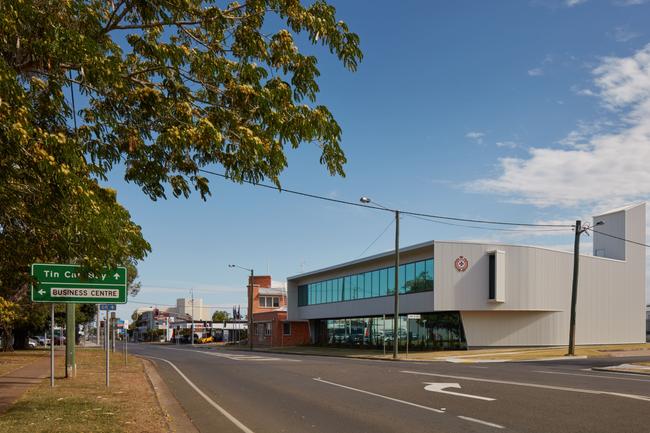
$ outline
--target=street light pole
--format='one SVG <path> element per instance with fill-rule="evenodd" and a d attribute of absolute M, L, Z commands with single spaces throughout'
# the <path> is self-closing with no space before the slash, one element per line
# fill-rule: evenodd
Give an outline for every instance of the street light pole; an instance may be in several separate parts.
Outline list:
<path fill-rule="evenodd" d="M 393 326 L 394 330 L 394 336 L 393 359 L 397 359 L 398 355 L 398 347 L 399 335 L 398 331 L 399 319 L 399 248 L 399 211 L 395 209 L 395 222 L 396 226 L 395 233 L 395 272 L 394 307 L 394 322 Z"/>
<path fill-rule="evenodd" d="M 191 325 L 191 344 L 193 347 L 194 343 L 194 302 L 193 287 L 191 290 L 191 304 L 192 302 L 191 310 L 192 314 L 191 315 L 192 324 Z"/>
<path fill-rule="evenodd" d="M 253 349 L 253 313 L 252 315 L 253 307 L 253 290 L 254 274 L 254 270 L 250 268 L 250 283 L 248 289 L 248 307 L 247 311 L 248 319 L 248 332 L 249 350 L 252 351 Z"/>
<path fill-rule="evenodd" d="M 373 203 L 384 209 L 393 211 L 395 216 L 395 258 L 394 271 L 395 277 L 394 300 L 393 337 L 393 359 L 397 359 L 398 355 L 398 345 L 399 335 L 398 331 L 399 321 L 399 268 L 400 264 L 399 251 L 399 222 L 400 214 L 399 210 L 393 210 L 386 207 L 378 203 L 374 202 Z M 372 202 L 371 198 L 363 196 L 359 199 L 361 203 L 368 204 Z"/>
<path fill-rule="evenodd" d="M 248 268 L 242 267 L 238 265 L 233 264 L 229 264 L 228 267 L 231 268 L 238 268 L 250 272 L 250 279 L 247 292 L 248 298 L 248 309 L 247 313 L 248 319 L 248 327 L 247 334 L 248 336 L 249 350 L 253 351 L 253 340 L 252 336 L 253 330 L 253 291 L 254 271 L 252 268 Z"/>

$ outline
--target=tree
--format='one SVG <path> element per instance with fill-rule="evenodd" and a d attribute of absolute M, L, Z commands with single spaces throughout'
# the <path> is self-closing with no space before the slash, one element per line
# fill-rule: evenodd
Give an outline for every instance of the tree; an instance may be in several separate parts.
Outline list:
<path fill-rule="evenodd" d="M 228 312 L 224 311 L 215 311 L 212 316 L 212 322 L 223 322 L 228 320 L 229 316 Z"/>
<path fill-rule="evenodd" d="M 343 21 L 337 20 L 334 7 L 321 0 L 304 7 L 299 0 L 250 0 L 221 7 L 212 2 L 189 0 L 177 2 L 119 0 L 115 1 L 83 0 L 60 2 L 33 0 L 0 3 L 0 108 L 0 129 L 15 151 L 36 153 L 43 162 L 58 165 L 64 171 L 69 155 L 50 151 L 72 135 L 78 143 L 71 154 L 84 156 L 80 162 L 93 175 L 102 178 L 119 163 L 125 166 L 125 180 L 135 182 L 153 199 L 165 197 L 165 186 L 170 186 L 174 196 L 189 195 L 192 185 L 205 198 L 210 192 L 207 178 L 201 175 L 200 168 L 218 163 L 232 180 L 257 182 L 267 177 L 280 187 L 279 176 L 287 164 L 285 148 L 298 148 L 302 142 L 315 142 L 321 149 L 320 161 L 331 174 L 344 175 L 345 156 L 340 147 L 341 129 L 326 106 L 316 105 L 318 68 L 316 57 L 299 52 L 296 37 L 324 47 L 337 56 L 347 69 L 354 71 L 362 57 L 358 38 Z M 75 135 L 70 129 L 74 111 L 64 94 L 67 85 L 78 89 L 87 103 L 80 111 L 82 121 Z"/>
<path fill-rule="evenodd" d="M 298 0 L 251 0 L 222 7 L 199 0 L 186 0 L 179 2 L 127 0 L 73 0 L 65 2 L 30 0 L 19 2 L 0 2 L 0 199 L 0 296 L 46 318 L 45 306 L 28 306 L 29 264 L 39 261 L 79 263 L 89 269 L 119 265 L 128 265 L 131 284 L 138 263 L 151 249 L 127 211 L 117 201 L 115 192 L 99 184 L 115 166 L 125 167 L 124 178 L 139 185 L 151 199 L 165 198 L 169 186 L 174 196 L 189 195 L 193 186 L 204 199 L 211 193 L 201 168 L 218 164 L 233 181 L 270 179 L 280 187 L 279 176 L 287 164 L 285 150 L 309 141 L 321 148 L 321 162 L 331 174 L 344 175 L 345 157 L 340 147 L 341 130 L 328 108 L 316 104 L 318 70 L 316 56 L 299 53 L 294 38 L 303 38 L 334 53 L 347 69 L 354 71 L 362 56 L 357 35 L 336 18 L 334 8 L 320 0 L 304 7 Z M 283 28 L 267 33 L 274 23 Z M 76 91 L 80 108 L 71 94 Z"/>

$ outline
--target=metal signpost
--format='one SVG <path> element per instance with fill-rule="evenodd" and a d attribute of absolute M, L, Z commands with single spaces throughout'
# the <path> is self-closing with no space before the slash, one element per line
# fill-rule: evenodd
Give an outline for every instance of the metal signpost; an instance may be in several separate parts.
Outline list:
<path fill-rule="evenodd" d="M 51 369 L 50 376 L 50 383 L 51 387 L 54 387 L 54 326 L 55 328 L 54 315 L 55 306 L 52 302 L 51 307 L 51 323 L 50 356 L 50 365 Z"/>
<path fill-rule="evenodd" d="M 109 311 L 106 311 L 105 327 L 105 339 L 104 343 L 105 347 L 105 384 L 108 389 L 110 382 L 110 365 L 109 367 L 110 359 L 110 324 Z"/>
<path fill-rule="evenodd" d="M 123 267 L 98 271 L 86 271 L 79 265 L 34 263 L 31 267 L 31 274 L 37 282 L 31 286 L 31 302 L 51 303 L 51 351 L 50 358 L 51 375 L 50 384 L 54 387 L 54 304 L 59 303 L 70 304 L 81 303 L 95 303 L 114 304 L 127 302 L 127 269 Z M 72 337 L 67 340 L 68 348 L 66 352 L 66 376 L 70 365 L 75 366 L 74 340 L 75 334 L 71 333 Z M 108 370 L 108 351 L 110 346 L 106 345 L 107 355 L 106 385 L 109 385 Z M 106 338 L 105 344 L 109 342 L 110 336 L 108 332 L 108 311 L 107 309 Z M 71 309 L 67 307 L 67 314 L 71 315 Z"/>

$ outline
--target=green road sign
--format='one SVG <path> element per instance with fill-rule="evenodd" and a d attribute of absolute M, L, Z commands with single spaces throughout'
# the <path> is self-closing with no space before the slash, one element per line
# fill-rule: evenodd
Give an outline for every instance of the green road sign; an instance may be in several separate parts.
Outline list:
<path fill-rule="evenodd" d="M 82 272 L 81 266 L 64 264 L 40 264 L 34 263 L 30 274 L 39 282 L 32 285 L 31 290 L 31 298 L 33 302 L 64 303 L 127 303 L 127 270 L 123 267 L 112 269 L 104 269 L 100 272 Z"/>

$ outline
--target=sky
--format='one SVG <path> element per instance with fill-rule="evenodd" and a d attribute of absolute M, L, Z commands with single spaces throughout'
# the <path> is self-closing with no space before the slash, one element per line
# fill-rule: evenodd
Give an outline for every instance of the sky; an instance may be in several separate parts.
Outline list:
<path fill-rule="evenodd" d="M 390 208 L 468 218 L 571 224 L 577 219 L 590 222 L 593 214 L 650 197 L 650 29 L 650 1 L 638 0 L 571 0 L 415 2 L 357 1 L 332 1 L 339 15 L 360 37 L 364 58 L 357 72 L 351 74 L 325 49 L 302 45 L 301 50 L 318 55 L 321 75 L 318 102 L 330 108 L 343 130 L 342 145 L 347 157 L 346 177 L 331 177 L 319 162 L 319 148 L 305 143 L 297 150 L 287 150 L 289 166 L 281 177 L 283 187 L 355 202 L 363 195 Z M 152 246 L 152 252 L 138 267 L 142 290 L 117 312 L 127 318 L 136 307 L 173 304 L 178 297 L 188 297 L 190 288 L 208 305 L 229 311 L 236 303 L 245 306 L 246 271 L 226 266 L 233 263 L 282 282 L 289 276 L 392 249 L 394 240 L 391 213 L 325 202 L 211 178 L 212 197 L 204 202 L 198 197 L 152 201 L 135 185 L 123 182 L 123 171 L 115 170 L 106 185 L 118 190 L 118 200 L 128 209 Z M 432 240 L 474 240 L 546 246 L 571 250 L 574 233 L 570 231 L 508 232 L 459 227 L 406 217 L 400 221 L 401 246 Z M 591 238 L 583 236 L 583 253 L 591 253 Z"/>

